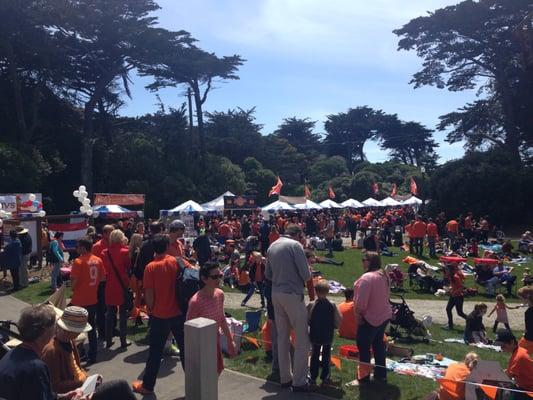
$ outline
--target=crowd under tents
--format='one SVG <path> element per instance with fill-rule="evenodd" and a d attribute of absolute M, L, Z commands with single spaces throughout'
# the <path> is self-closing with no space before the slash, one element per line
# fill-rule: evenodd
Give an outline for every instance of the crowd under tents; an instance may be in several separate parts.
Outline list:
<path fill-rule="evenodd" d="M 165 217 L 170 216 L 178 216 L 184 213 L 193 213 L 197 212 L 200 213 L 204 213 L 209 211 L 193 200 L 189 200 L 169 210 L 161 210 L 160 215 Z"/>
<path fill-rule="evenodd" d="M 273 212 L 283 210 L 283 211 L 287 211 L 296 210 L 296 208 L 285 202 L 277 200 L 273 202 L 262 208 L 262 211 L 267 212 Z"/>
<path fill-rule="evenodd" d="M 391 197 L 388 197 L 380 201 L 381 206 L 388 207 L 401 206 L 402 204 L 402 203 L 396 200 Z"/>

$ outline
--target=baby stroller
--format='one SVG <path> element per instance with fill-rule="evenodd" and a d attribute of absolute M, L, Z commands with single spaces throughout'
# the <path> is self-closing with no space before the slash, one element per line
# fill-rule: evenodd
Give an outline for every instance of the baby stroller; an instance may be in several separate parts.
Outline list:
<path fill-rule="evenodd" d="M 427 330 L 423 323 L 414 317 L 414 312 L 410 309 L 402 296 L 398 295 L 402 302 L 400 303 L 390 301 L 392 308 L 392 315 L 389 326 L 390 330 L 388 334 L 391 337 L 396 339 L 421 340 L 425 342 L 429 342 L 429 335 Z"/>

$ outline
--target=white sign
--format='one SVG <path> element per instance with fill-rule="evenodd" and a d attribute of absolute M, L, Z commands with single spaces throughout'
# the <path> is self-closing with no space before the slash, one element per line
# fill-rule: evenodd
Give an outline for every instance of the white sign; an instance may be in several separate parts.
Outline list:
<path fill-rule="evenodd" d="M 12 195 L 3 195 L 1 196 L 0 197 L 0 203 L 2 207 L 2 211 L 3 210 L 7 212 L 11 212 L 15 213 L 17 210 L 17 205 L 16 196 Z"/>

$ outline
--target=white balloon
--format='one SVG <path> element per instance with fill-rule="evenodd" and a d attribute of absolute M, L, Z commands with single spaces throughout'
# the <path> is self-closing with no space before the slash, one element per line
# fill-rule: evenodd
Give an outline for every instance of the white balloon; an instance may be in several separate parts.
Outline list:
<path fill-rule="evenodd" d="M 0 210 L 1 210 L 3 206 L 2 207 L 2 203 L 0 203 Z"/>
<path fill-rule="evenodd" d="M 79 197 L 80 193 L 80 191 L 79 190 L 75 190 L 74 192 L 73 190 L 73 196 L 77 198 Z"/>
<path fill-rule="evenodd" d="M 93 211 L 94 210 L 91 209 L 87 210 L 86 214 L 89 216 L 92 216 L 93 215 Z"/>
<path fill-rule="evenodd" d="M 84 207 L 83 205 L 79 207 L 80 212 L 84 213 L 86 210 L 85 205 Z"/>
<path fill-rule="evenodd" d="M 82 185 L 79 186 L 79 191 L 82 192 L 86 191 L 86 186 Z"/>
<path fill-rule="evenodd" d="M 3 222 L 1 218 L 0 221 L 0 229 L 3 225 Z"/>
<path fill-rule="evenodd" d="M 84 199 L 85 198 L 88 196 L 88 192 L 84 191 L 80 191 L 80 198 Z"/>
<path fill-rule="evenodd" d="M 85 199 L 84 198 L 82 202 L 83 204 L 84 205 L 89 206 L 90 204 L 90 199 L 86 198 Z"/>
<path fill-rule="evenodd" d="M 99 212 L 97 211 L 93 211 L 93 217 L 95 218 L 99 217 Z"/>
<path fill-rule="evenodd" d="M 44 217 L 46 216 L 46 212 L 44 210 L 40 210 L 38 213 L 39 217 Z"/>
<path fill-rule="evenodd" d="M 33 202 L 34 201 L 36 200 L 36 195 L 32 193 L 30 194 L 29 195 L 29 200 Z"/>

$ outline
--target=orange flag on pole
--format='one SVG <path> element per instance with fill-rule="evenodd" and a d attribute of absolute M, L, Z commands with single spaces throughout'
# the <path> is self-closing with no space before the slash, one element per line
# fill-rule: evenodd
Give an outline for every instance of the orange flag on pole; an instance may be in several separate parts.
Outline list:
<path fill-rule="evenodd" d="M 280 195 L 283 184 L 279 176 L 276 183 L 273 187 L 272 187 L 269 193 L 268 197 L 270 197 L 275 194 L 279 196 Z"/>
<path fill-rule="evenodd" d="M 328 195 L 330 199 L 334 199 L 335 197 L 335 193 L 330 185 L 328 188 Z"/>
<path fill-rule="evenodd" d="M 338 370 L 342 370 L 341 363 L 341 358 L 340 358 L 336 356 L 332 355 L 331 358 L 331 364 L 333 364 Z"/>
<path fill-rule="evenodd" d="M 416 182 L 413 177 L 411 177 L 410 182 L 410 191 L 412 195 L 416 196 L 417 194 L 417 186 Z"/>
<path fill-rule="evenodd" d="M 395 198 L 393 197 L 397 196 L 397 186 L 394 182 L 392 185 L 392 189 L 390 197 Z"/>
<path fill-rule="evenodd" d="M 311 197 L 311 192 L 308 186 L 306 184 L 304 187 L 304 197 L 309 198 Z"/>

